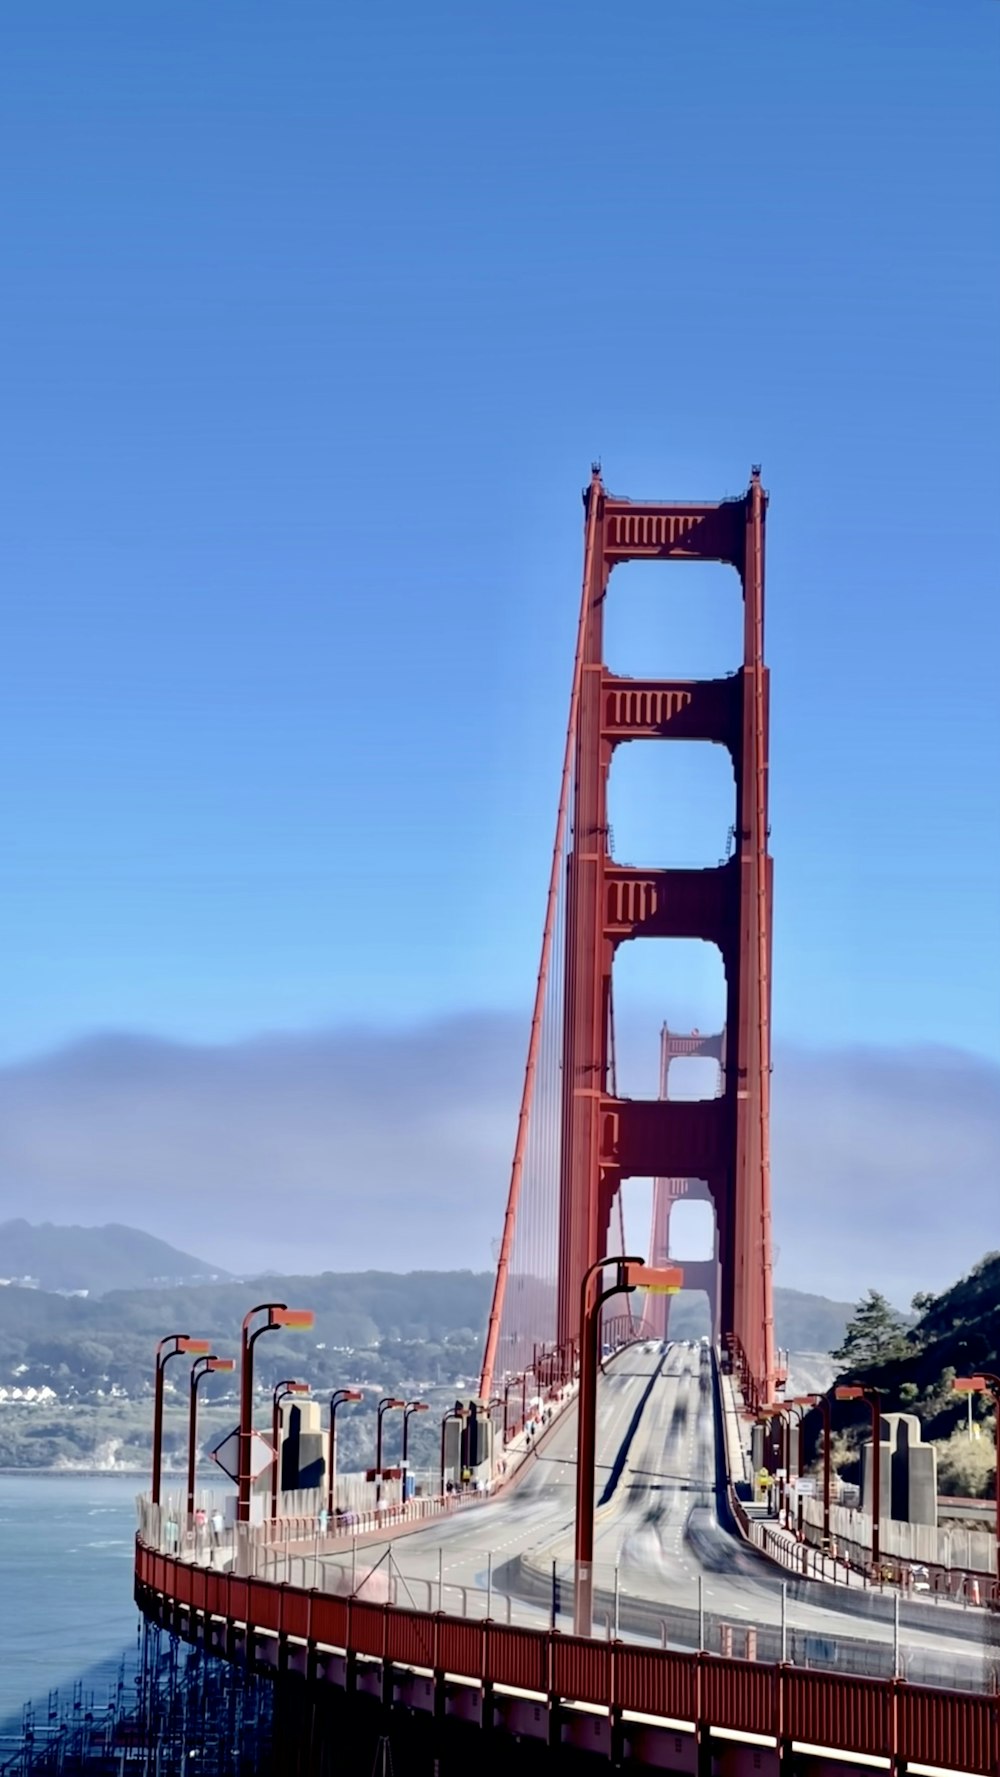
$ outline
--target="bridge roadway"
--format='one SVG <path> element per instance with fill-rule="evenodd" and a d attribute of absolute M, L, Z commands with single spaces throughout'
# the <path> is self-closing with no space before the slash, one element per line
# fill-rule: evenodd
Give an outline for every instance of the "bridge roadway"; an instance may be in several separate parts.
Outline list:
<path fill-rule="evenodd" d="M 717 1458 L 714 1373 L 707 1347 L 637 1345 L 609 1360 L 599 1385 L 597 1492 L 595 1527 L 595 1633 L 607 1632 L 613 1613 L 614 1569 L 618 1568 L 619 1632 L 622 1638 L 690 1647 L 699 1645 L 699 1592 L 708 1650 L 721 1651 L 720 1625 L 734 1626 L 733 1653 L 746 1651 L 745 1627 L 757 1627 L 759 1658 L 780 1658 L 784 1572 L 730 1530 Z M 549 1432 L 523 1480 L 504 1496 L 393 1542 L 394 1602 L 422 1609 L 438 1608 L 486 1615 L 489 1555 L 492 1615 L 538 1626 L 549 1623 L 555 1595 L 558 1628 L 572 1630 L 572 1577 L 575 1494 L 576 1408 L 572 1405 Z M 865 1592 L 793 1579 L 785 1600 L 787 1656 L 794 1661 L 887 1677 L 893 1671 L 893 1621 L 873 1616 Z M 986 1679 L 986 1618 L 945 1605 L 910 1605 L 899 1633 L 900 1675 L 921 1682 L 979 1689 Z M 356 1583 L 375 1570 L 363 1596 L 385 1596 L 386 1558 L 377 1546 L 357 1551 Z M 347 1588 L 344 1558 L 326 1558 L 329 1589 Z"/>

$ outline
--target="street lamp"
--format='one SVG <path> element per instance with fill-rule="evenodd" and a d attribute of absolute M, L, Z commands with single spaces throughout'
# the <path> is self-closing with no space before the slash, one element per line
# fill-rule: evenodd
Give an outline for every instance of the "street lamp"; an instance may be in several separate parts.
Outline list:
<path fill-rule="evenodd" d="M 591 1264 L 581 1282 L 579 1350 L 580 1380 L 576 1490 L 575 1561 L 575 1634 L 589 1637 L 592 1627 L 592 1609 L 596 1432 L 596 1401 L 601 1309 L 610 1296 L 642 1287 L 662 1293 L 673 1293 L 680 1289 L 684 1274 L 676 1267 L 652 1268 L 636 1257 L 605 1257 Z M 613 1265 L 616 1279 L 612 1285 L 594 1294 L 593 1285 L 601 1273 Z"/>
<path fill-rule="evenodd" d="M 777 1513 L 779 1522 L 784 1522 L 787 1528 L 788 1514 L 787 1504 L 788 1496 L 787 1485 L 791 1462 L 790 1421 L 788 1417 L 791 1407 L 791 1402 L 775 1402 L 759 1407 L 757 1413 L 758 1420 L 768 1428 L 770 1434 L 769 1443 L 769 1452 L 773 1460 L 775 1450 L 774 1425 L 776 1421 L 780 1427 L 777 1443 L 778 1472 L 776 1478 L 779 1487 Z"/>
<path fill-rule="evenodd" d="M 838 1400 L 864 1399 L 871 1414 L 873 1455 L 872 1468 L 872 1532 L 871 1557 L 873 1569 L 877 1569 L 880 1561 L 881 1464 L 881 1429 L 880 1392 L 868 1386 L 856 1385 L 843 1385 L 836 1388 L 835 1395 Z"/>
<path fill-rule="evenodd" d="M 231 1372 L 235 1371 L 235 1360 L 212 1355 L 197 1357 L 192 1365 L 190 1375 L 189 1425 L 187 1484 L 187 1514 L 190 1519 L 194 1512 L 195 1479 L 197 1452 L 197 1392 L 202 1377 L 208 1373 Z"/>
<path fill-rule="evenodd" d="M 285 1379 L 275 1385 L 272 1394 L 272 1442 L 274 1453 L 271 1488 L 271 1521 L 276 1524 L 278 1513 L 278 1495 L 281 1439 L 280 1435 L 281 1427 L 280 1406 L 287 1397 L 309 1394 L 309 1384 L 291 1379 Z"/>
<path fill-rule="evenodd" d="M 445 1414 L 442 1419 L 441 1432 L 440 1477 L 440 1495 L 444 1496 L 446 1488 L 446 1450 L 447 1428 L 450 1423 L 457 1420 L 461 1426 L 469 1417 L 469 1408 L 457 1406 Z"/>
<path fill-rule="evenodd" d="M 157 1343 L 155 1357 L 153 1435 L 151 1493 L 152 1504 L 158 1506 L 160 1502 L 163 1421 L 164 1377 L 166 1363 L 174 1356 L 183 1354 L 194 1355 L 207 1354 L 210 1350 L 210 1341 L 205 1339 L 194 1339 L 187 1335 L 173 1334 L 165 1337 Z"/>
<path fill-rule="evenodd" d="M 1000 1377 L 983 1372 L 969 1377 L 955 1378 L 953 1385 L 955 1392 L 969 1394 L 982 1391 L 992 1396 L 995 1408 L 994 1440 L 995 1444 L 995 1497 L 996 1505 L 995 1522 L 997 1578 L 1000 1582 Z"/>
<path fill-rule="evenodd" d="M 336 1473 L 336 1417 L 338 1408 L 344 1404 L 360 1402 L 363 1398 L 362 1390 L 354 1388 L 346 1388 L 335 1391 L 330 1397 L 329 1410 L 329 1435 L 327 1505 L 328 1518 L 332 1521 L 335 1509 Z"/>
<path fill-rule="evenodd" d="M 823 1424 L 823 1519 L 822 1546 L 825 1553 L 828 1549 L 830 1540 L 831 1488 L 832 1472 L 831 1450 L 832 1436 L 831 1409 L 829 1393 L 815 1393 L 805 1398 L 821 1412 Z"/>
<path fill-rule="evenodd" d="M 256 1340 L 266 1332 L 282 1328 L 289 1330 L 306 1330 L 314 1326 L 315 1316 L 311 1310 L 290 1309 L 285 1303 L 261 1303 L 251 1309 L 243 1319 L 241 1333 L 241 1397 L 240 1401 L 237 1521 L 249 1522 L 252 1480 L 251 1451 L 253 1408 L 253 1384 L 254 1350 Z M 251 1332 L 251 1323 L 256 1316 L 266 1312 L 267 1319 Z"/>
<path fill-rule="evenodd" d="M 401 1399 L 393 1397 L 384 1397 L 378 1402 L 377 1415 L 377 1431 L 376 1454 L 376 1508 L 381 1501 L 383 1426 L 383 1417 L 388 1410 L 405 1409 L 407 1403 Z"/>
<path fill-rule="evenodd" d="M 401 1465 L 403 1469 L 403 1493 L 406 1498 L 406 1485 L 408 1453 L 409 1422 L 412 1415 L 429 1410 L 429 1403 L 415 1400 L 408 1403 L 404 1406 L 401 1459 Z"/>
<path fill-rule="evenodd" d="M 526 1365 L 521 1379 L 522 1385 L 522 1403 L 521 1430 L 523 1430 L 528 1418 L 528 1379 L 530 1374 L 534 1379 L 536 1393 L 540 1385 L 537 1372 L 533 1363 Z"/>
<path fill-rule="evenodd" d="M 503 1449 L 507 1445 L 509 1434 L 509 1397 L 513 1382 L 509 1380 L 504 1384 L 503 1401 Z"/>
<path fill-rule="evenodd" d="M 801 1482 L 805 1473 L 805 1443 L 803 1432 L 805 1413 L 813 1403 L 813 1396 L 792 1397 L 786 1404 L 789 1412 L 796 1411 L 798 1415 L 796 1436 L 797 1440 L 797 1480 Z M 790 1509 L 791 1503 L 788 1485 L 791 1480 L 791 1424 L 789 1419 L 788 1434 L 786 1489 L 786 1512 L 785 1517 L 786 1527 L 791 1528 L 790 1519 Z M 801 1493 L 797 1499 L 797 1530 L 801 1530 Z"/>

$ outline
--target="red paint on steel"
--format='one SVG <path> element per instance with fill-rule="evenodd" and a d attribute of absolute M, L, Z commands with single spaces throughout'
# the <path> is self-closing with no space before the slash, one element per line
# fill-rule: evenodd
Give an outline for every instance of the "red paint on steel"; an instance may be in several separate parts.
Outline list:
<path fill-rule="evenodd" d="M 708 1185 L 699 1179 L 654 1178 L 649 1253 L 653 1266 L 665 1265 L 671 1258 L 670 1220 L 672 1207 L 677 1201 L 712 1201 Z M 725 1032 L 707 1036 L 698 1031 L 687 1033 L 672 1032 L 666 1022 L 661 1028 L 659 1098 L 668 1100 L 671 1062 L 693 1056 L 715 1058 L 718 1065 L 716 1096 L 721 1094 L 724 1082 Z M 696 936 L 700 936 L 705 913 L 706 884 L 700 880 L 704 873 L 675 871 L 669 889 L 675 925 L 692 926 Z M 684 1272 L 686 1290 L 701 1290 L 708 1296 L 710 1325 L 714 1342 L 719 1341 L 719 1271 L 718 1238 L 714 1235 L 712 1258 L 694 1262 L 677 1258 Z M 645 1315 L 653 1330 L 653 1336 L 665 1340 L 669 1333 L 670 1298 L 666 1294 L 646 1298 Z M 691 918 L 685 921 L 677 904 L 681 879 L 694 878 L 691 888 Z"/>
<path fill-rule="evenodd" d="M 487 1674 L 489 1663 L 487 1649 L 492 1646 L 492 1637 L 495 1632 L 490 1625 L 450 1618 L 442 1615 L 434 1618 L 438 1628 L 438 1669 L 463 1676 L 483 1679 Z"/>
<path fill-rule="evenodd" d="M 346 1648 L 348 1641 L 349 1611 L 347 1599 L 316 1594 L 313 1602 L 312 1635 L 315 1640 L 333 1648 Z"/>
<path fill-rule="evenodd" d="M 546 1633 L 527 1629 L 493 1625 L 489 1635 L 489 1676 L 493 1682 L 531 1691 L 546 1693 L 548 1688 L 548 1637 Z"/>
<path fill-rule="evenodd" d="M 393 1609 L 387 1612 L 387 1657 L 393 1664 L 418 1666 L 434 1670 L 438 1667 L 437 1620 L 427 1612 Z"/>
<path fill-rule="evenodd" d="M 788 1667 L 782 1675 L 785 1734 L 793 1740 L 820 1745 L 830 1743 L 830 1736 L 857 1753 L 881 1757 L 889 1757 L 892 1737 L 892 1700 L 889 1687 L 880 1680 L 868 1681 L 845 1675 L 802 1670 Z"/>
<path fill-rule="evenodd" d="M 776 1676 L 780 1669 L 770 1665 L 730 1658 L 714 1657 L 702 1662 L 701 1715 L 714 1726 L 767 1735 L 775 1732 L 776 1712 Z"/>
<path fill-rule="evenodd" d="M 639 1713 L 692 1722 L 698 1720 L 698 1661 L 690 1655 L 633 1647 L 622 1644 L 615 1648 L 617 1702 L 627 1695 L 629 1709 Z"/>
<path fill-rule="evenodd" d="M 612 1667 L 612 1649 L 609 1644 L 575 1637 L 561 1636 L 553 1640 L 551 1686 L 553 1694 L 580 1702 L 606 1704 L 612 1701 L 613 1676 Z"/>
<path fill-rule="evenodd" d="M 213 1574 L 150 1550 L 137 1542 L 135 1573 L 139 1585 L 174 1601 L 257 1629 L 306 1637 L 339 1648 L 577 1702 L 593 1702 L 648 1715 L 819 1745 L 842 1751 L 940 1766 L 975 1777 L 994 1777 L 1000 1766 L 1000 1697 L 940 1690 L 894 1681 L 818 1672 L 702 1654 L 684 1654 L 582 1640 L 549 1631 L 523 1629 L 329 1597 L 277 1584 Z"/>
<path fill-rule="evenodd" d="M 981 1777 L 990 1777 L 1000 1769 L 1000 1717 L 996 1698 L 901 1685 L 897 1689 L 897 1755 L 901 1760 L 930 1765 L 943 1765 Z"/>
<path fill-rule="evenodd" d="M 712 505 L 638 504 L 607 495 L 597 475 L 588 491 L 582 668 L 574 750 L 573 833 L 567 864 L 558 1328 L 560 1343 L 572 1335 L 583 1274 L 605 1249 L 612 1202 L 627 1176 L 704 1180 L 715 1206 L 720 1260 L 720 1316 L 723 1329 L 738 1339 L 757 1398 L 771 1399 L 775 1372 L 771 1278 L 769 1127 L 771 908 L 771 864 L 767 849 L 768 681 L 763 656 L 763 575 L 765 498 L 756 469 L 745 497 Z M 609 1001 L 615 949 L 626 937 L 698 936 L 719 946 L 726 970 L 729 1061 L 721 1098 L 696 1102 L 621 1100 L 609 1088 Z M 697 702 L 704 712 L 704 737 L 729 748 L 736 778 L 735 857 L 714 871 L 626 871 L 609 860 L 606 788 L 614 749 L 638 724 L 648 738 L 681 737 L 680 721 Z M 614 565 L 635 558 L 723 560 L 739 571 L 744 601 L 743 671 L 710 701 L 706 682 L 644 681 L 639 697 L 607 673 L 603 660 L 603 610 Z"/>
<path fill-rule="evenodd" d="M 385 1657 L 387 1634 L 387 1605 L 356 1601 L 352 1599 L 350 1603 L 348 1629 L 350 1647 L 356 1652 L 381 1658 Z"/>
<path fill-rule="evenodd" d="M 254 1626 L 277 1630 L 280 1626 L 280 1611 L 281 1587 L 275 1583 L 251 1578 L 247 1583 L 247 1599 L 245 1620 Z"/>
<path fill-rule="evenodd" d="M 233 1576 L 228 1582 L 225 1615 L 239 1621 L 252 1622 L 256 1619 L 251 1615 L 250 1593 L 250 1581 Z"/>
<path fill-rule="evenodd" d="M 287 1585 L 280 1588 L 279 1617 L 279 1631 L 299 1639 L 309 1639 L 311 1631 L 311 1596 Z"/>
<path fill-rule="evenodd" d="M 528 1050 L 508 1197 L 480 1381 L 480 1397 L 486 1401 L 492 1397 L 494 1372 L 522 1180 L 538 1064 L 547 983 L 551 967 L 554 934 L 568 816 L 589 599 L 589 565 L 595 541 L 597 510 L 596 503 L 587 525 L 584 574 L 556 826 L 548 886 L 542 944 L 531 1023 Z"/>

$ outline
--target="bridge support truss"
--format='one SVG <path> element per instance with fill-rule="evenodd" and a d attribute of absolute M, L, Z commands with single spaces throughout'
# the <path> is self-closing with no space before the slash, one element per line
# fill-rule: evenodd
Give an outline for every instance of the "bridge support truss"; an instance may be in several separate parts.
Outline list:
<path fill-rule="evenodd" d="M 567 861 L 562 1133 L 560 1169 L 557 1340 L 565 1342 L 574 1330 L 582 1276 L 607 1248 L 611 1204 L 626 1177 L 703 1180 L 715 1208 L 719 1253 L 719 1319 L 740 1348 L 751 1394 L 770 1399 L 775 1367 L 772 1311 L 769 1148 L 770 1064 L 771 863 L 768 853 L 768 681 L 763 649 L 765 495 L 755 469 L 745 497 L 713 504 L 635 502 L 608 495 L 596 470 L 586 494 L 583 610 L 573 743 L 572 835 Z M 728 1053 L 722 1095 L 701 1101 L 628 1100 L 609 1093 L 610 992 L 614 954 L 621 943 L 656 938 L 699 939 L 719 947 L 726 971 Z M 718 561 L 730 564 L 740 576 L 744 602 L 744 663 L 736 675 L 716 680 L 625 679 L 610 673 L 603 660 L 603 614 L 614 567 L 629 560 Z M 608 848 L 607 786 L 615 748 L 627 741 L 699 740 L 725 746 L 733 762 L 736 796 L 734 853 L 723 865 L 706 869 L 635 869 L 613 861 Z"/>

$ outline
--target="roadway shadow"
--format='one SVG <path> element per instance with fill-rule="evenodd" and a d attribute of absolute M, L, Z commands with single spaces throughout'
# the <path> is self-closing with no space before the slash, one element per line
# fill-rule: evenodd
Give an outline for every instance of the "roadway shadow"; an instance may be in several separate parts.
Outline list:
<path fill-rule="evenodd" d="M 608 1479 L 597 1503 L 599 1507 L 609 1503 L 614 1494 L 623 1473 L 640 1422 L 654 1385 L 663 1375 L 667 1352 L 661 1352 L 657 1362 L 648 1376 L 648 1382 L 638 1402 L 609 1474 Z M 637 1376 L 643 1376 L 646 1372 L 633 1372 Z"/>

